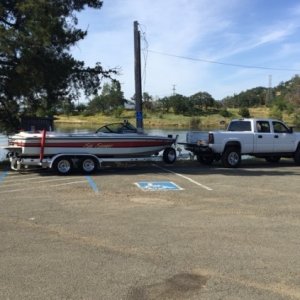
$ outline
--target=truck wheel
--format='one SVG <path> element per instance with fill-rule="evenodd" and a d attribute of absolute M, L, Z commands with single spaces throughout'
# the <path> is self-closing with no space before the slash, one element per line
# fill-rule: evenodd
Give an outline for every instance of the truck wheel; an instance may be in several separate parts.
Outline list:
<path fill-rule="evenodd" d="M 227 148 L 226 148 L 221 158 L 223 166 L 227 168 L 235 168 L 239 166 L 241 162 L 241 154 L 239 149 L 235 147 L 229 147 Z"/>
<path fill-rule="evenodd" d="M 199 154 L 195 157 L 197 157 L 197 161 L 201 163 L 202 164 L 207 165 L 211 165 L 213 163 L 214 159 L 215 158 L 211 155 L 199 155 Z"/>
<path fill-rule="evenodd" d="M 53 165 L 53 169 L 60 175 L 67 175 L 71 173 L 73 169 L 73 163 L 71 159 L 66 157 L 60 157 L 56 159 Z"/>
<path fill-rule="evenodd" d="M 94 172 L 98 167 L 98 163 L 94 158 L 86 157 L 82 159 L 81 158 L 79 165 L 80 168 L 82 172 L 86 174 L 90 174 Z"/>
<path fill-rule="evenodd" d="M 297 165 L 300 165 L 300 145 L 299 145 L 294 155 L 294 160 Z"/>
<path fill-rule="evenodd" d="M 175 148 L 169 147 L 165 149 L 163 153 L 163 161 L 168 164 L 171 164 L 175 162 L 177 157 Z"/>
<path fill-rule="evenodd" d="M 281 157 L 279 156 L 268 156 L 266 158 L 265 156 L 265 160 L 268 162 L 273 163 L 278 163 L 280 161 Z"/>

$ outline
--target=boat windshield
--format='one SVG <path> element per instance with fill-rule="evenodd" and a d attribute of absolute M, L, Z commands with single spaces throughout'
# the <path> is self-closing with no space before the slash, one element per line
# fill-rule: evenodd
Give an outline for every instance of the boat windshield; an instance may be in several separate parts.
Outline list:
<path fill-rule="evenodd" d="M 122 122 L 124 123 L 116 123 L 108 124 L 97 129 L 96 133 L 102 132 L 103 133 L 115 133 L 119 134 L 128 133 L 137 133 L 137 129 L 131 124 L 127 121 Z"/>

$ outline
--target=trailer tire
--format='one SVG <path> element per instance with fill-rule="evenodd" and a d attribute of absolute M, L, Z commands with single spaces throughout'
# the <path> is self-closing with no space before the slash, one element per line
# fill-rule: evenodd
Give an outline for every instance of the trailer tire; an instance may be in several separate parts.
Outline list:
<path fill-rule="evenodd" d="M 213 163 L 214 159 L 213 155 L 199 155 L 199 154 L 195 157 L 197 157 L 197 161 L 204 165 L 211 165 Z"/>
<path fill-rule="evenodd" d="M 84 174 L 90 174 L 96 171 L 98 167 L 98 163 L 95 158 L 89 157 L 85 157 L 81 159 L 79 163 L 79 166 L 81 170 Z"/>
<path fill-rule="evenodd" d="M 169 147 L 167 148 L 163 151 L 163 161 L 168 164 L 171 164 L 175 162 L 177 157 L 175 148 Z"/>
<path fill-rule="evenodd" d="M 235 147 L 227 147 L 224 152 L 221 158 L 223 166 L 227 168 L 236 168 L 240 165 L 241 161 L 241 154 L 239 148 Z"/>
<path fill-rule="evenodd" d="M 60 175 L 66 175 L 70 174 L 73 170 L 73 163 L 71 159 L 72 158 L 64 157 L 59 157 L 54 161 L 53 166 L 52 168 Z"/>

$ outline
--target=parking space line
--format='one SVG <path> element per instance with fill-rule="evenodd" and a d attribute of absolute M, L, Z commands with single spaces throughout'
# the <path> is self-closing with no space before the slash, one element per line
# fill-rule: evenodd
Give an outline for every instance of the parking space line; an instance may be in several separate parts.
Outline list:
<path fill-rule="evenodd" d="M 209 191 L 212 191 L 213 189 L 198 182 L 186 176 L 179 173 L 174 172 L 168 169 L 162 167 L 155 164 L 153 165 L 156 166 L 156 167 L 168 172 L 174 174 L 187 180 Z"/>
<path fill-rule="evenodd" d="M 28 188 L 22 188 L 10 190 L 2 191 L 0 191 L 0 194 L 2 194 L 14 192 L 24 191 L 36 189 L 45 187 L 47 186 L 38 186 L 40 185 Z M 84 180 L 79 180 L 81 181 L 76 181 L 68 182 L 52 185 L 48 185 L 47 188 L 55 187 L 60 186 L 75 184 L 80 183 L 86 183 L 86 181 Z"/>
<path fill-rule="evenodd" d="M 31 181 L 29 180 L 34 181 L 39 178 L 43 178 L 37 175 L 28 177 L 28 175 L 24 175 L 26 176 L 26 178 L 22 178 L 22 175 L 21 177 L 19 173 L 17 177 L 13 175 L 9 175 L 9 177 L 7 177 L 6 182 L 7 183 L 16 182 L 29 181 Z"/>
<path fill-rule="evenodd" d="M 90 186 L 94 191 L 96 193 L 100 192 L 99 191 L 99 190 L 96 183 L 95 182 L 90 176 L 85 176 L 85 177 L 87 180 Z"/>
<path fill-rule="evenodd" d="M 74 179 L 69 177 L 61 178 L 63 177 L 58 178 L 44 179 L 40 180 L 36 180 L 37 177 L 33 178 L 31 178 L 32 182 L 32 183 L 36 184 L 52 182 L 56 181 L 60 181 L 69 180 Z M 8 180 L 5 184 L 5 187 L 8 188 L 12 186 L 17 186 L 23 183 L 17 182 L 8 182 Z"/>

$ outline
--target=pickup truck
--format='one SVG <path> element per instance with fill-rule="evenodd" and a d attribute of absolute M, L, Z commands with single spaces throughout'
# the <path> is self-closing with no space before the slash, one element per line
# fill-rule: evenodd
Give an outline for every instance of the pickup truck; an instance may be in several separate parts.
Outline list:
<path fill-rule="evenodd" d="M 296 164 L 300 166 L 300 132 L 294 132 L 292 127 L 289 127 L 280 120 L 272 119 L 266 119 L 252 118 L 250 119 L 238 119 L 232 120 L 228 126 L 226 131 L 212 131 L 207 133 L 196 131 L 191 131 L 187 133 L 186 139 L 186 143 L 183 143 L 186 150 L 190 151 L 196 156 L 198 161 L 204 164 L 210 164 L 216 161 L 221 160 L 224 167 L 233 168 L 240 166 L 242 155 L 247 155 L 265 159 L 269 162 L 273 163 L 278 162 L 282 157 L 293 158 Z"/>

